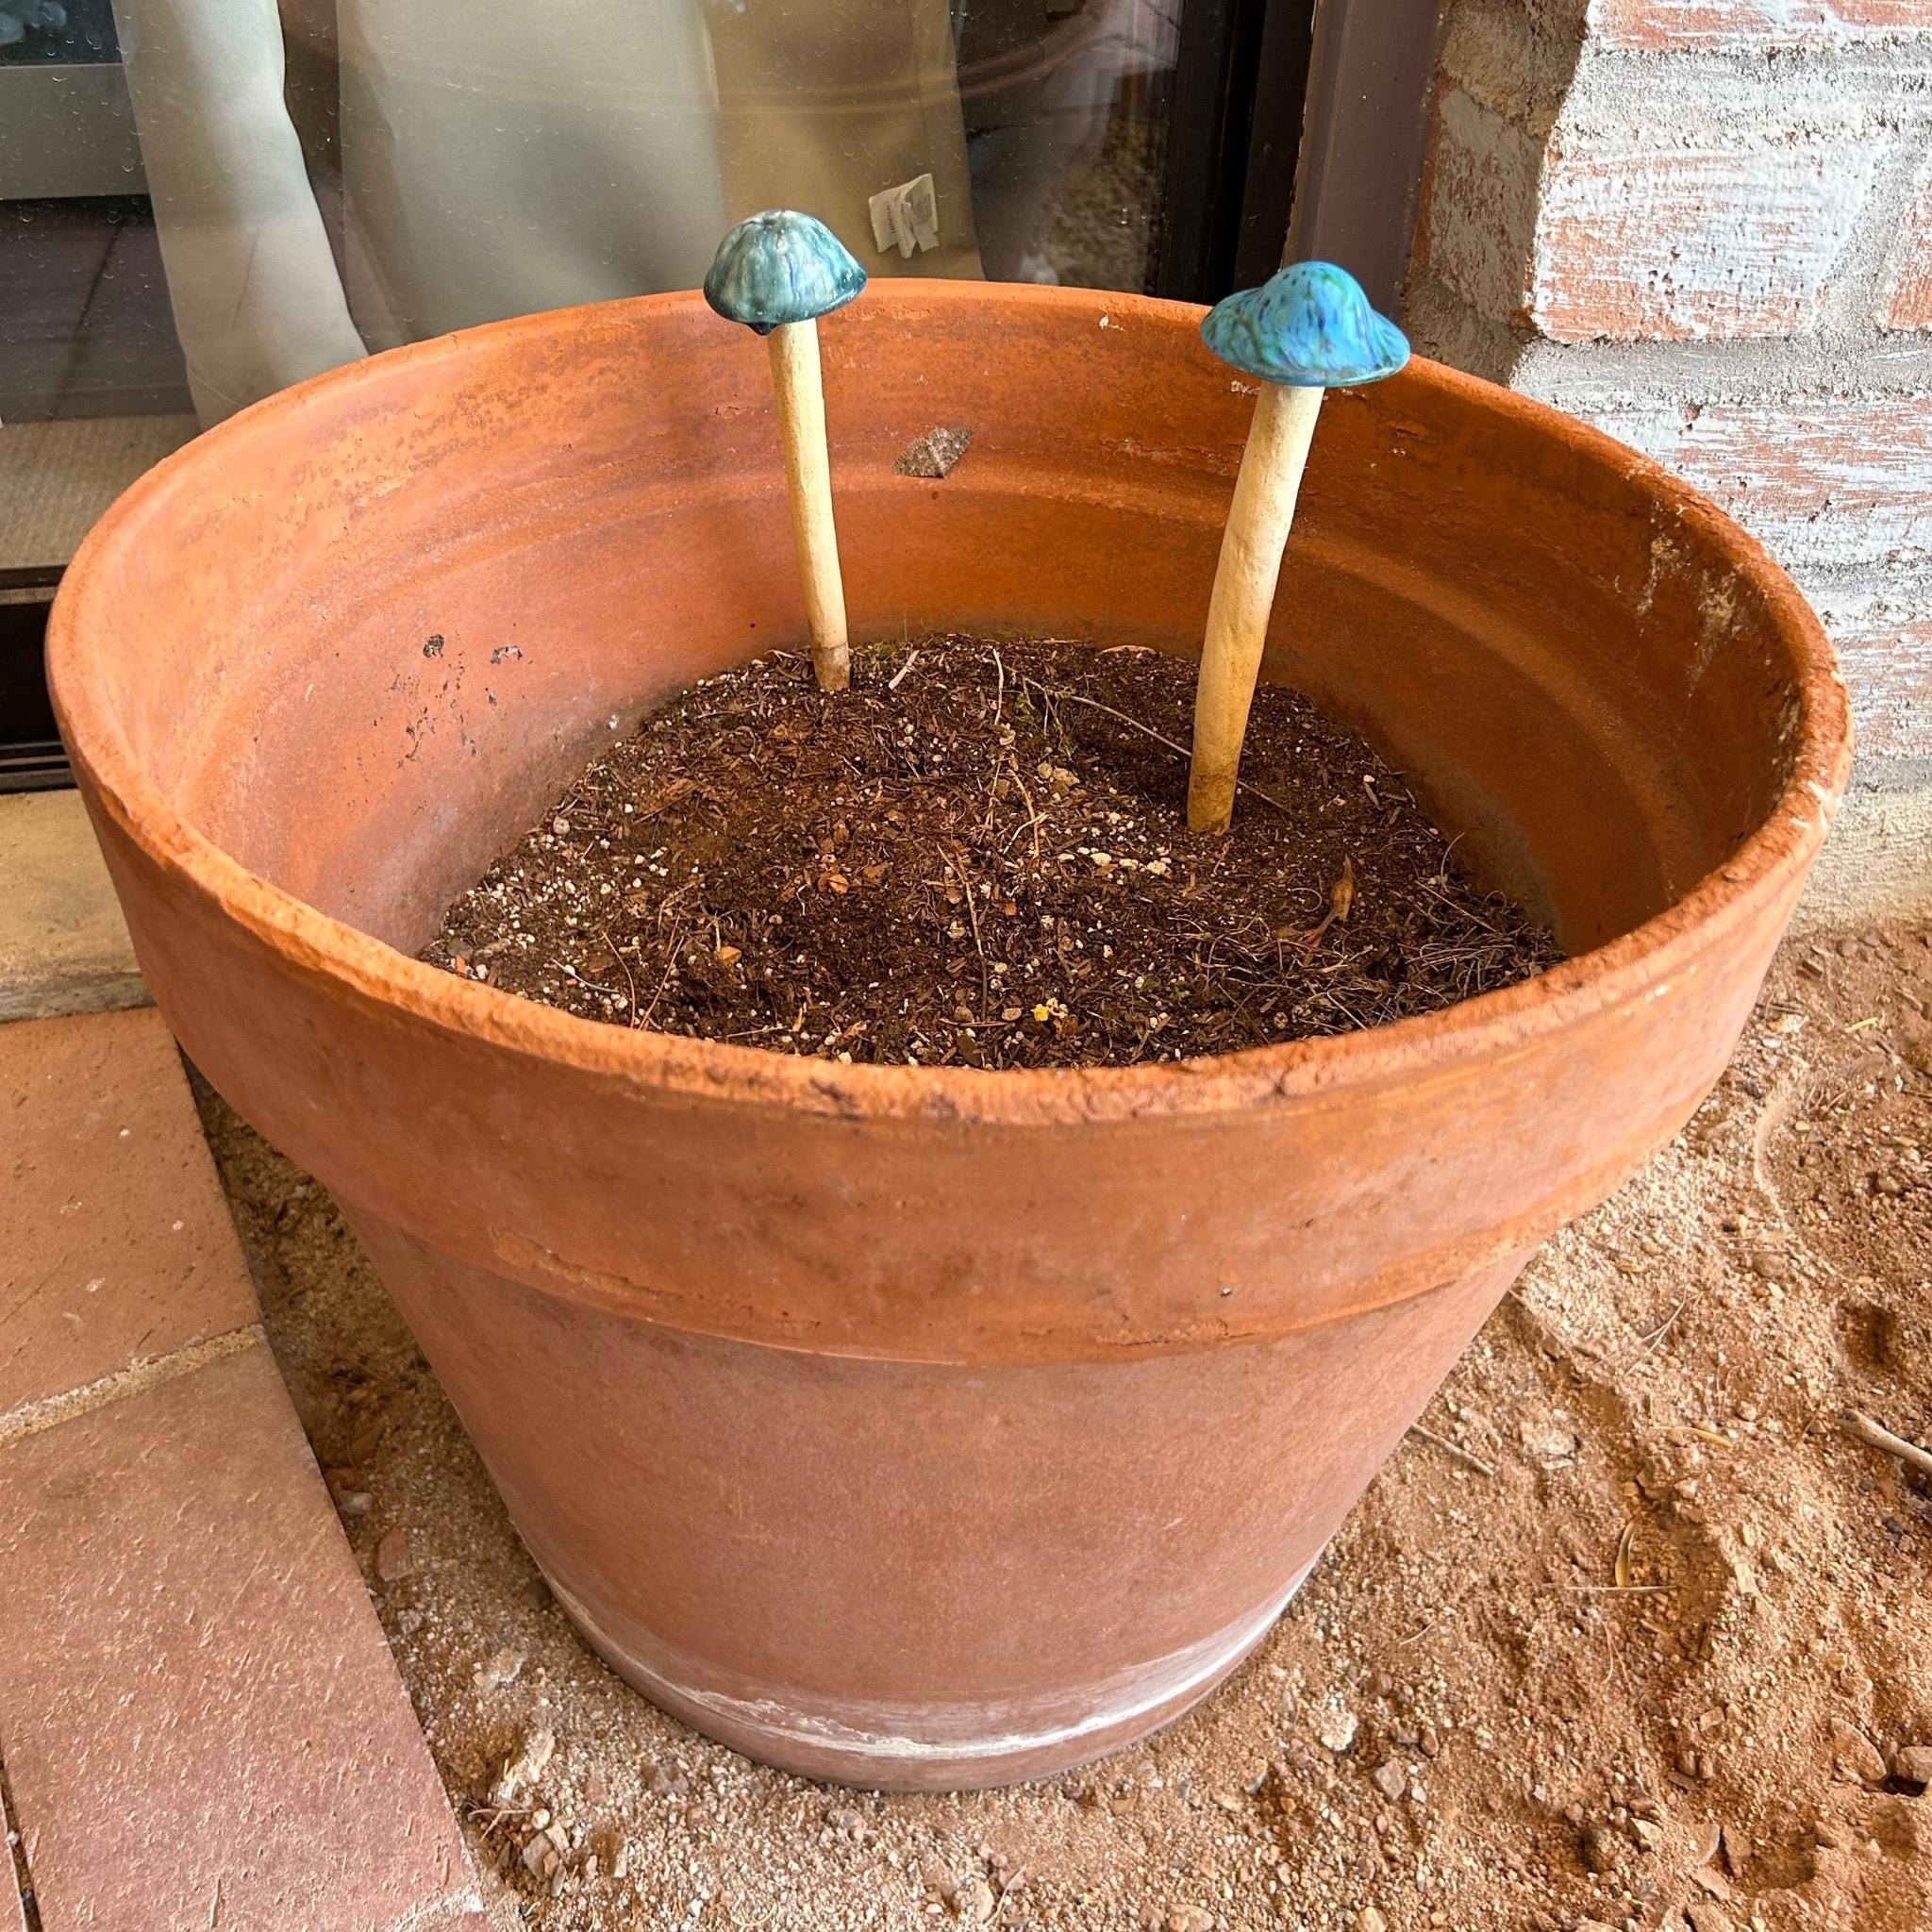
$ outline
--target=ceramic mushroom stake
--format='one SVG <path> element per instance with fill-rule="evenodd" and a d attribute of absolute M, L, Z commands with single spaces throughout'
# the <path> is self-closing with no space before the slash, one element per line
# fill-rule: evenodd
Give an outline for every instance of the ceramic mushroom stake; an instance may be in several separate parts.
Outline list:
<path fill-rule="evenodd" d="M 738 224 L 724 238 L 703 286 L 712 309 L 767 338 L 785 455 L 795 540 L 803 575 L 813 662 L 818 684 L 828 691 L 842 691 L 849 683 L 848 633 L 831 495 L 817 319 L 853 301 L 867 284 L 864 270 L 827 227 L 810 215 L 790 210 L 767 210 Z"/>
<path fill-rule="evenodd" d="M 1263 382 L 1242 458 L 1214 580 L 1198 680 L 1188 804 L 1190 828 L 1222 832 L 1231 821 L 1239 762 L 1284 550 L 1324 391 L 1379 380 L 1402 368 L 1410 351 L 1401 331 L 1372 308 L 1362 290 L 1346 270 L 1310 260 L 1287 266 L 1260 288 L 1234 293 L 1211 309 L 1200 327 L 1204 341 L 1223 360 Z"/>

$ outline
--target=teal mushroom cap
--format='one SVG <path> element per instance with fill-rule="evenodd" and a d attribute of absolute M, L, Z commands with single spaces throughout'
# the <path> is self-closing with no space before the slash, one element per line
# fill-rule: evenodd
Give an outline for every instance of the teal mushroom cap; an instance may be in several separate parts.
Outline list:
<path fill-rule="evenodd" d="M 1308 388 L 1348 387 L 1382 379 L 1401 369 L 1409 358 L 1409 344 L 1400 329 L 1374 309 L 1360 286 L 1345 269 L 1319 260 L 1291 263 L 1259 288 L 1235 292 L 1214 307 L 1201 324 L 1202 338 L 1219 358 L 1246 374 L 1277 385 Z"/>
<path fill-rule="evenodd" d="M 817 319 L 853 301 L 865 288 L 868 277 L 858 262 L 823 222 L 796 210 L 761 211 L 738 224 L 724 236 L 704 284 L 704 295 L 715 312 L 766 336 L 776 327 Z"/>

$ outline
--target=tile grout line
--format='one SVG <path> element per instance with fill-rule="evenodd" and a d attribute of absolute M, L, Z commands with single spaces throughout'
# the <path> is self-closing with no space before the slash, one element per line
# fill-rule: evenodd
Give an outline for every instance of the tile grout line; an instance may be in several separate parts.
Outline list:
<path fill-rule="evenodd" d="M 264 1359 L 274 1365 L 259 1321 L 208 1337 L 58 1394 L 31 1401 L 0 1415 L 0 1451 L 18 1441 L 114 1405 L 260 1346 Z M 433 1894 L 405 1906 L 397 1917 L 382 1916 L 389 1932 L 459 1932 L 465 1927 L 484 1928 L 482 1892 L 463 1837 L 433 1765 L 425 1762 L 440 1816 L 448 1822 L 454 1855 L 401 1889 L 405 1898 L 420 1885 Z M 8 1836 L 8 1849 L 0 1863 L 0 1901 L 11 1881 L 20 1892 L 25 1932 L 51 1932 L 36 1891 L 25 1837 L 21 1828 L 4 1757 L 0 1755 L 0 1818 Z M 373 1637 L 381 1673 L 406 1712 L 410 1709 L 389 1647 L 379 1632 Z M 341 1526 L 318 1488 L 308 1507 L 340 1541 Z M 428 1748 L 411 1710 L 409 1723 L 426 1760 Z M 303 1437 L 303 1459 L 312 1473 L 312 1453 Z M 286 1395 L 277 1374 L 276 1400 L 286 1407 Z M 10 1912 L 0 1912 L 0 1927 L 14 1923 Z M 217 1879 L 215 1910 L 220 1917 L 222 1895 Z M 370 1686 L 380 1698 L 384 1684 Z M 300 1426 L 291 1409 L 289 1421 Z"/>
<path fill-rule="evenodd" d="M 37 1399 L 0 1415 L 0 1448 L 143 1391 L 266 1341 L 262 1326 L 258 1322 L 190 1344 L 162 1357 L 140 1363 L 57 1395 Z"/>
<path fill-rule="evenodd" d="M 25 1837 L 7 1776 L 4 1758 L 0 1757 L 0 1826 L 4 1826 L 9 1850 L 13 1881 L 16 1887 L 26 1932 L 42 1932 L 38 1898 L 33 1887 Z"/>

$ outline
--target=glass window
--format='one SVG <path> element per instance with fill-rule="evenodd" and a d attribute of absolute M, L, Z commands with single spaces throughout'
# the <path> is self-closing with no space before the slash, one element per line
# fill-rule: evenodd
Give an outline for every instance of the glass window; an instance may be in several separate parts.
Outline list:
<path fill-rule="evenodd" d="M 1250 133 L 1257 93 L 1299 92 L 1299 74 L 1265 50 L 1306 43 L 1313 0 L 585 0 L 547 8 L 458 0 L 0 0 L 0 597 L 42 600 L 85 525 L 139 470 L 202 426 L 291 382 L 379 348 L 531 309 L 696 285 L 728 223 L 766 206 L 798 206 L 827 221 L 873 275 L 980 276 L 1214 297 L 1257 225 Z M 1286 184 L 1258 212 L 1264 254 L 1286 227 Z M 1300 111 L 1291 99 L 1265 106 L 1277 135 Z"/>

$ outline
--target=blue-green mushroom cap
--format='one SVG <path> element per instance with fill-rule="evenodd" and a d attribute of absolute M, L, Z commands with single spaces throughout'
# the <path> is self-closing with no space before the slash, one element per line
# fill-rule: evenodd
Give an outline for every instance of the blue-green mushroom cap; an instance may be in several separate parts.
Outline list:
<path fill-rule="evenodd" d="M 826 225 L 806 213 L 780 209 L 760 212 L 735 225 L 723 239 L 704 283 L 704 295 L 716 313 L 765 335 L 779 326 L 815 319 L 851 303 L 866 287 L 867 274 Z"/>
<path fill-rule="evenodd" d="M 1259 288 L 1238 291 L 1215 306 L 1201 324 L 1202 338 L 1219 358 L 1250 375 L 1283 386 L 1333 388 L 1357 385 L 1385 378 L 1403 367 L 1411 352 L 1403 331 L 1374 309 L 1359 285 L 1347 271 L 1328 262 L 1305 261 L 1288 265 Z"/>

